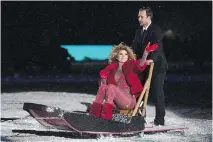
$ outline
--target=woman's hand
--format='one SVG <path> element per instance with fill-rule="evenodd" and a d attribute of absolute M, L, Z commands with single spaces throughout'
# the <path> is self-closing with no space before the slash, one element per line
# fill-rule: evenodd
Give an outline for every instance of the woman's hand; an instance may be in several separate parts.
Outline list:
<path fill-rule="evenodd" d="M 101 85 L 106 85 L 107 83 L 106 84 L 106 79 L 101 79 Z"/>
<path fill-rule="evenodd" d="M 101 79 L 98 84 L 100 85 L 98 86 L 104 85 L 108 84 L 107 83 L 106 79 Z"/>

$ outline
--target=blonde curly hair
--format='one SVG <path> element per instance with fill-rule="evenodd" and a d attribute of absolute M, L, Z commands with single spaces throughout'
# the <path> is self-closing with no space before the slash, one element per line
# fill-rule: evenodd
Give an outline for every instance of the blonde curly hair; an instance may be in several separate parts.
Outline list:
<path fill-rule="evenodd" d="M 122 42 L 118 45 L 114 45 L 114 47 L 113 47 L 109 57 L 108 62 L 110 64 L 116 62 L 117 60 L 118 53 L 122 50 L 125 50 L 127 52 L 128 56 L 128 60 L 134 59 L 135 61 L 136 57 L 136 54 L 134 54 L 131 48 L 125 44 L 123 43 L 125 42 Z"/>

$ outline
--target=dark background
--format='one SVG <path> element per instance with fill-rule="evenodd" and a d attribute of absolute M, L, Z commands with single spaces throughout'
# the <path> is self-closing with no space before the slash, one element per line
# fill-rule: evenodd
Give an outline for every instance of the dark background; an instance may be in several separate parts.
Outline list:
<path fill-rule="evenodd" d="M 73 58 L 67 61 L 68 54 L 65 49 L 60 48 L 61 44 L 117 44 L 123 41 L 127 44 L 131 45 L 135 32 L 139 25 L 137 19 L 138 9 L 144 6 L 149 6 L 153 9 L 154 15 L 153 22 L 159 25 L 165 33 L 164 40 L 164 49 L 169 65 L 168 75 L 165 84 L 166 104 L 173 105 L 179 104 L 202 107 L 212 107 L 212 84 L 212 1 L 207 1 L 203 2 L 195 1 L 183 2 L 185 1 L 169 2 L 146 2 L 112 2 L 76 2 L 66 1 L 60 2 L 52 1 L 44 2 L 40 1 L 34 2 L 26 1 L 20 2 L 16 1 L 12 2 L 1 1 L 1 51 L 1 72 L 2 92 L 31 91 L 38 91 L 42 90 L 49 91 L 57 91 L 78 92 L 91 93 L 95 94 L 97 91 L 98 71 L 106 65 L 106 62 L 100 63 L 85 63 L 75 64 Z M 171 34 L 167 33 L 171 30 Z"/>

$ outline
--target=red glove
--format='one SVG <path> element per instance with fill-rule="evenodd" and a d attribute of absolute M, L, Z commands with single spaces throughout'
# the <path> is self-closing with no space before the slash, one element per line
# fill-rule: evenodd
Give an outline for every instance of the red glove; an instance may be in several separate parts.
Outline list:
<path fill-rule="evenodd" d="M 146 49 L 145 47 L 146 52 L 152 52 L 156 50 L 157 50 L 157 49 L 159 46 L 157 43 L 150 46 L 150 42 L 149 42 L 146 47 Z"/>
<path fill-rule="evenodd" d="M 114 64 L 109 64 L 105 69 L 101 70 L 99 74 L 102 79 L 106 79 L 108 76 L 110 72 L 115 66 Z"/>
<path fill-rule="evenodd" d="M 109 72 L 104 70 L 101 70 L 99 74 L 100 74 L 101 79 L 106 79 L 108 76 Z"/>

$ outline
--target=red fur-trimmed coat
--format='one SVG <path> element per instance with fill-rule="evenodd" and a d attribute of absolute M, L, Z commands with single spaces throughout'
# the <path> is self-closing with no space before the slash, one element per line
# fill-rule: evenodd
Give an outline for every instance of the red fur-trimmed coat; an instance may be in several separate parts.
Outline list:
<path fill-rule="evenodd" d="M 141 67 L 139 66 L 140 60 L 141 59 L 137 60 L 128 60 L 123 64 L 122 69 L 127 83 L 130 87 L 130 91 L 132 95 L 135 95 L 136 99 L 142 91 L 143 89 L 143 87 L 137 75 L 140 72 L 144 71 L 147 66 L 146 61 L 145 64 Z M 100 76 L 102 79 L 106 79 L 107 83 L 108 84 L 112 84 L 116 85 L 115 78 L 115 74 L 118 68 L 118 62 L 117 62 L 110 64 L 106 66 L 103 70 L 100 71 Z"/>

